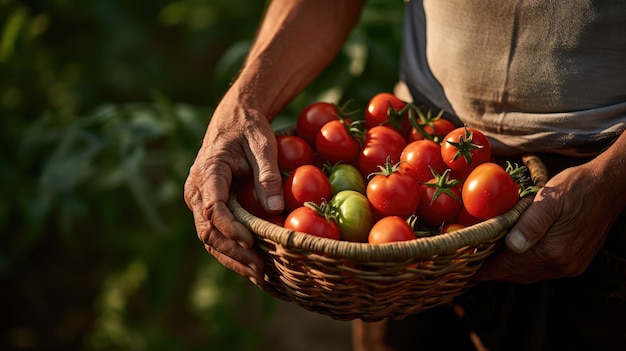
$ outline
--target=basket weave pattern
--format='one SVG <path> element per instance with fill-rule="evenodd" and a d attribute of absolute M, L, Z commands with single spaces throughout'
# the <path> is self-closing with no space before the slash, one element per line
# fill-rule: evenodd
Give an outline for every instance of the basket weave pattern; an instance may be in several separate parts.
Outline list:
<path fill-rule="evenodd" d="M 244 224 L 255 235 L 256 247 L 265 260 L 265 278 L 263 289 L 279 299 L 294 303 L 308 310 L 329 316 L 339 320 L 361 319 L 365 321 L 375 321 L 386 317 L 401 318 L 448 302 L 477 283 L 475 274 L 486 258 L 501 249 L 503 237 L 532 202 L 531 196 L 523 198 L 505 214 L 454 232 L 408 241 L 374 245 L 321 238 L 302 233 L 291 231 L 251 215 L 231 196 L 229 206 L 237 220 Z M 522 161 L 528 167 L 535 184 L 542 187 L 548 177 L 543 163 L 536 156 L 525 156 Z"/>

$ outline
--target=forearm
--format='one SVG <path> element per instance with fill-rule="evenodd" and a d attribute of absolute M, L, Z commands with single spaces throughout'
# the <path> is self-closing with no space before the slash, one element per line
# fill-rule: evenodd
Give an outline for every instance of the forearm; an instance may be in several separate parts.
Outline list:
<path fill-rule="evenodd" d="M 351 30 L 357 22 L 365 0 L 274 0 L 269 6 L 254 43 L 239 75 L 229 90 L 228 96 L 255 108 L 271 120 L 283 107 L 303 90 L 332 60 L 340 49 Z"/>

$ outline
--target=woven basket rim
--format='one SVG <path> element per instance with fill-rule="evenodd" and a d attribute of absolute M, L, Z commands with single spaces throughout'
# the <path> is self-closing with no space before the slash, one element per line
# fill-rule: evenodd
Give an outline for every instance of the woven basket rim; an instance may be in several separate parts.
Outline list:
<path fill-rule="evenodd" d="M 470 226 L 451 232 L 407 241 L 378 244 L 373 244 L 330 239 L 313 236 L 308 234 L 287 229 L 252 215 L 239 204 L 234 194 L 230 195 L 228 205 L 236 219 L 247 227 L 255 236 L 272 241 L 288 249 L 298 249 L 302 251 L 337 258 L 343 258 L 351 260 L 375 262 L 395 261 L 431 257 L 438 254 L 447 254 L 466 247 L 476 247 L 482 243 L 497 240 L 506 234 L 534 199 L 530 195 L 520 199 L 513 208 L 503 214 Z M 540 187 L 544 185 L 548 177 L 546 167 L 536 155 L 526 155 L 521 158 L 523 162 L 528 168 L 532 179 L 536 186 Z"/>

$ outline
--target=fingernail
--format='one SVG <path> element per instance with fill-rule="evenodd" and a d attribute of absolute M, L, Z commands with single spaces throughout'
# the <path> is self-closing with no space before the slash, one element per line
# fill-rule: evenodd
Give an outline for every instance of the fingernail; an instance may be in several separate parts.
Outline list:
<path fill-rule="evenodd" d="M 282 197 L 278 195 L 270 196 L 267 200 L 267 206 L 268 210 L 273 211 L 277 211 L 282 209 L 283 207 L 283 201 Z"/>
<path fill-rule="evenodd" d="M 508 245 L 507 246 L 513 250 L 517 252 L 523 252 L 526 250 L 528 243 L 526 239 L 523 234 L 519 231 L 514 229 L 507 235 L 506 240 Z"/>
<path fill-rule="evenodd" d="M 255 277 L 249 277 L 249 279 L 254 285 L 258 286 L 258 283 Z"/>

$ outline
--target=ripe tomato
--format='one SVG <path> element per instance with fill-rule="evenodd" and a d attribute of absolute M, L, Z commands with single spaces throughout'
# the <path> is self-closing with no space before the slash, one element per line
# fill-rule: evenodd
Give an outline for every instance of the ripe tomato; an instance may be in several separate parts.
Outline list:
<path fill-rule="evenodd" d="M 282 135 L 276 137 L 277 143 L 278 166 L 280 171 L 285 172 L 291 171 L 299 166 L 307 164 L 312 164 L 314 161 L 314 153 L 312 148 L 305 140 L 298 136 L 292 135 Z"/>
<path fill-rule="evenodd" d="M 354 164 L 356 162 L 360 148 L 360 143 L 351 133 L 346 121 L 338 120 L 334 120 L 323 125 L 316 137 L 315 144 L 315 148 L 320 156 L 332 164 L 343 162 Z"/>
<path fill-rule="evenodd" d="M 433 176 L 431 168 L 439 174 L 443 174 L 447 167 L 442 158 L 439 144 L 429 140 L 418 140 L 410 143 L 403 149 L 400 159 L 401 162 L 400 167 L 414 174 L 418 181 L 423 182 L 430 180 Z"/>
<path fill-rule="evenodd" d="M 436 142 L 440 142 L 446 135 L 452 131 L 457 128 L 452 122 L 444 118 L 437 118 L 437 119 L 424 123 L 418 122 L 422 128 L 424 132 L 430 136 L 431 140 Z M 419 130 L 415 128 L 411 128 L 408 138 L 408 143 L 416 140 L 421 140 L 425 138 Z"/>
<path fill-rule="evenodd" d="M 335 219 L 339 225 L 341 233 L 341 240 L 360 242 L 366 242 L 368 237 L 369 232 L 374 223 L 374 218 L 372 212 L 371 206 L 366 196 L 361 193 L 351 190 L 344 190 L 335 195 L 329 204 L 332 209 Z"/>
<path fill-rule="evenodd" d="M 376 222 L 371 229 L 367 239 L 370 244 L 379 244 L 400 241 L 407 241 L 417 238 L 408 224 L 403 218 L 396 216 L 387 216 Z"/>
<path fill-rule="evenodd" d="M 407 136 L 411 128 L 408 119 L 408 114 L 403 111 L 407 104 L 391 93 L 382 92 L 373 96 L 368 103 L 364 118 L 365 118 L 366 128 L 370 129 L 376 126 L 383 125 L 387 125 L 400 132 L 403 137 Z"/>
<path fill-rule="evenodd" d="M 495 163 L 487 162 L 476 167 L 468 176 L 464 183 L 462 191 L 462 200 L 468 213 L 477 218 L 484 220 L 500 215 L 507 211 L 515 205 L 519 199 L 519 186 L 511 177 L 504 168 Z"/>
<path fill-rule="evenodd" d="M 461 199 L 461 192 L 456 185 L 458 181 L 449 181 L 448 178 L 449 171 L 445 171 L 443 175 L 435 174 L 435 177 L 421 186 L 420 196 L 421 196 L 420 202 L 416 212 L 419 218 L 426 224 L 434 228 L 437 228 L 454 220 L 458 214 L 462 206 Z"/>
<path fill-rule="evenodd" d="M 329 180 L 322 170 L 312 165 L 304 165 L 293 170 L 283 183 L 285 203 L 287 211 L 292 211 L 307 202 L 312 202 L 319 205 L 325 200 L 328 201 L 332 195 L 332 189 Z"/>
<path fill-rule="evenodd" d="M 397 164 L 393 166 L 387 161 L 385 167 L 381 172 L 374 173 L 366 187 L 366 194 L 371 204 L 378 213 L 383 216 L 397 216 L 407 218 L 414 213 L 418 206 L 420 201 L 419 190 L 419 183 L 415 177 L 410 173 L 399 168 Z"/>
<path fill-rule="evenodd" d="M 470 226 L 478 223 L 482 221 L 480 218 L 477 218 L 468 213 L 464 206 L 463 205 L 457 216 L 456 221 L 458 224 L 466 226 Z"/>
<path fill-rule="evenodd" d="M 358 165 L 362 175 L 367 178 L 370 174 L 379 171 L 378 165 L 383 167 L 388 157 L 393 164 L 399 162 L 402 151 L 406 145 L 405 139 L 398 131 L 386 126 L 375 126 L 367 131 L 364 139 L 363 146 L 359 155 Z"/>
<path fill-rule="evenodd" d="M 313 147 L 315 146 L 315 139 L 320 128 L 329 121 L 336 120 L 340 114 L 339 107 L 334 104 L 326 102 L 314 102 L 301 111 L 297 119 L 296 126 L 296 134 L 305 140 Z"/>
<path fill-rule="evenodd" d="M 343 190 L 353 190 L 363 194 L 365 194 L 365 180 L 357 168 L 348 164 L 337 164 L 333 166 L 325 166 L 324 169 L 327 175 L 331 185 L 333 196 Z"/>
<path fill-rule="evenodd" d="M 319 212 L 316 208 L 307 206 L 302 206 L 290 212 L 285 221 L 284 228 L 320 237 L 338 240 L 340 239 L 340 228 L 333 218 L 328 218 Z"/>
<path fill-rule="evenodd" d="M 253 177 L 247 177 L 241 182 L 236 186 L 235 192 L 238 201 L 242 207 L 250 213 L 260 218 L 268 218 L 273 214 L 265 210 L 258 198 L 257 194 L 255 190 L 255 183 Z"/>
<path fill-rule="evenodd" d="M 485 135 L 480 131 L 476 129 L 468 127 L 460 127 L 447 134 L 444 138 L 441 144 L 441 154 L 442 158 L 449 168 L 461 172 L 467 172 L 473 169 L 482 163 L 490 161 L 491 157 L 491 144 Z"/>

